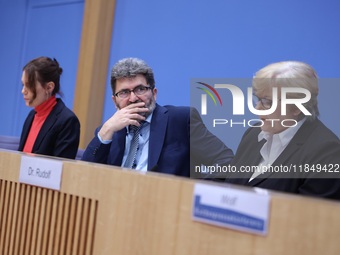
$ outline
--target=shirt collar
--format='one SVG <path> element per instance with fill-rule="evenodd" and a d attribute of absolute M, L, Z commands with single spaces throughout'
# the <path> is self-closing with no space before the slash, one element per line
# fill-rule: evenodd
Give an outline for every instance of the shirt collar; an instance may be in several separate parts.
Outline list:
<path fill-rule="evenodd" d="M 141 126 L 140 129 L 141 131 L 142 126 L 146 125 L 146 123 L 150 124 L 152 119 L 153 113 L 152 111 L 151 114 L 147 117 L 145 121 L 143 121 Z M 129 134 L 129 130 L 130 132 L 129 127 L 129 126 L 126 127 L 127 131 L 127 134 Z"/>
<path fill-rule="evenodd" d="M 297 125 L 293 127 L 290 127 L 283 131 L 277 134 L 270 134 L 269 132 L 261 131 L 258 136 L 258 142 L 259 142 L 263 139 L 264 139 L 268 140 L 269 138 L 274 136 L 275 137 L 280 141 L 282 146 L 286 146 L 294 136 L 302 125 L 306 120 L 306 118 L 301 119 L 303 120 L 298 121 Z"/>
<path fill-rule="evenodd" d="M 153 113 L 152 111 L 151 114 L 146 118 L 145 122 L 149 123 L 150 125 L 152 117 Z"/>
<path fill-rule="evenodd" d="M 51 97 L 39 105 L 34 108 L 34 109 L 39 116 L 45 115 L 49 114 L 54 106 L 56 105 L 57 101 L 56 97 L 55 96 L 51 96 Z"/>

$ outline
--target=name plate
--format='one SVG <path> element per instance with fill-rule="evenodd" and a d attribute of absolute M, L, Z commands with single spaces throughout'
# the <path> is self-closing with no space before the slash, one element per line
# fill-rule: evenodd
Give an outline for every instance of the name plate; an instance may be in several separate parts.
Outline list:
<path fill-rule="evenodd" d="M 56 190 L 60 190 L 61 183 L 62 169 L 63 165 L 62 161 L 57 160 L 34 157 L 22 156 L 21 159 L 19 182 L 42 187 Z"/>
<path fill-rule="evenodd" d="M 218 186 L 197 183 L 194 188 L 193 205 L 193 220 L 214 225 L 262 235 L 267 234 L 270 200 L 270 197 L 267 192 L 256 192 L 256 188 L 254 191 L 247 191 Z"/>

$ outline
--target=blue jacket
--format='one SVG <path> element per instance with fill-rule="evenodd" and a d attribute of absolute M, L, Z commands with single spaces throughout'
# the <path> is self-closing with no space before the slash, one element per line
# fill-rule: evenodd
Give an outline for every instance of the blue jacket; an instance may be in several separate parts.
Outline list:
<path fill-rule="evenodd" d="M 157 103 L 153 114 L 150 127 L 149 149 L 148 158 L 148 171 L 152 171 L 181 176 L 190 176 L 190 168 L 202 164 L 210 165 L 214 163 L 227 164 L 231 161 L 233 155 L 232 151 L 228 148 L 215 136 L 208 131 L 202 121 L 198 113 L 194 108 L 173 106 L 159 106 Z M 121 166 L 125 148 L 126 128 L 114 133 L 111 144 L 102 144 L 97 137 L 100 127 L 95 130 L 95 136 L 86 149 L 81 160 L 92 162 Z"/>

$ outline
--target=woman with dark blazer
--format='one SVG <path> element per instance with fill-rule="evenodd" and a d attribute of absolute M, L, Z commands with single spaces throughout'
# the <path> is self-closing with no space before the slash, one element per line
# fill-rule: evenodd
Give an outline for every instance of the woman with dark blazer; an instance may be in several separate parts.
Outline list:
<path fill-rule="evenodd" d="M 259 117 L 259 127 L 251 127 L 244 134 L 231 165 L 239 171 L 229 175 L 225 182 L 304 195 L 335 199 L 340 200 L 340 139 L 317 118 L 319 114 L 317 97 L 319 92 L 317 74 L 311 66 L 305 63 L 294 61 L 285 61 L 268 65 L 257 72 L 253 80 L 253 90 Z M 292 91 L 309 91 L 310 97 L 306 101 L 304 93 L 294 92 L 283 94 L 283 88 Z M 284 106 L 284 99 L 289 97 L 290 103 Z M 304 102 L 297 105 L 292 102 Z"/>
<path fill-rule="evenodd" d="M 62 69 L 56 59 L 52 59 L 47 57 L 40 57 L 30 61 L 24 66 L 22 76 L 22 83 L 23 85 L 22 92 L 26 105 L 33 108 L 28 115 L 24 123 L 20 139 L 19 150 L 25 152 L 74 159 L 76 156 L 79 144 L 80 130 L 80 123 L 76 115 L 69 109 L 65 105 L 61 99 L 56 97 L 57 94 L 62 95 L 60 91 L 60 77 L 62 73 Z"/>

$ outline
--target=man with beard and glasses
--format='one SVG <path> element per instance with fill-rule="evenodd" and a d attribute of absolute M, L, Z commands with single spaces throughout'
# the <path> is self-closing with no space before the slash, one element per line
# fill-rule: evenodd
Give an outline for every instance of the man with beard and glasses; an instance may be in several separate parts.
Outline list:
<path fill-rule="evenodd" d="M 189 177 L 191 167 L 202 164 L 207 165 L 219 164 L 224 165 L 229 163 L 233 156 L 232 151 L 221 141 L 207 130 L 196 109 L 188 107 L 170 106 L 161 106 L 156 103 L 157 92 L 153 71 L 144 61 L 136 58 L 126 58 L 117 62 L 111 70 L 111 86 L 113 94 L 112 98 L 117 110 L 102 126 L 96 129 L 95 136 L 85 150 L 82 160 L 92 162 L 114 165 L 141 171 L 151 171 Z M 194 135 L 195 139 L 189 137 Z"/>

